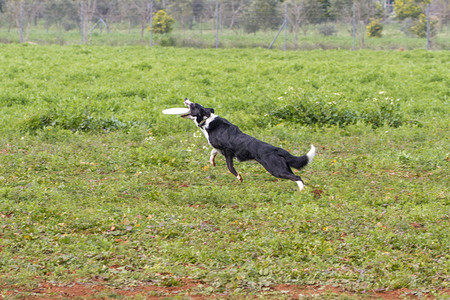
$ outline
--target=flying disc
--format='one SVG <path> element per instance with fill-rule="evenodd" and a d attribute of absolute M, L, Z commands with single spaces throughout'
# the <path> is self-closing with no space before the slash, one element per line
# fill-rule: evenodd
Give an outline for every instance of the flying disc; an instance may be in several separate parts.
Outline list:
<path fill-rule="evenodd" d="M 191 111 L 190 110 L 189 108 L 169 108 L 171 109 L 166 109 L 162 111 L 164 114 L 175 115 L 180 115 L 187 114 Z"/>

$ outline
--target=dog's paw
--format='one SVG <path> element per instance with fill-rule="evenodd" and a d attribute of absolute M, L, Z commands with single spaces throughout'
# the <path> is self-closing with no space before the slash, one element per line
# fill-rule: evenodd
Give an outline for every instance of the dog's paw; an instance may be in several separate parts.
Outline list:
<path fill-rule="evenodd" d="M 214 160 L 211 160 L 209 161 L 212 166 L 215 167 L 216 165 Z"/>
<path fill-rule="evenodd" d="M 296 181 L 297 185 L 298 183 L 299 191 L 302 191 L 304 188 L 305 187 L 303 182 L 301 181 Z"/>
<path fill-rule="evenodd" d="M 241 183 L 243 180 L 243 179 L 241 175 L 239 174 L 238 174 L 237 178 Z"/>

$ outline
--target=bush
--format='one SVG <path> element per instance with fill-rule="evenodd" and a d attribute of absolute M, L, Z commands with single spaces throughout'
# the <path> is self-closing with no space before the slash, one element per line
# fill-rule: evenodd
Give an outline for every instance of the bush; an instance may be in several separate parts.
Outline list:
<path fill-rule="evenodd" d="M 260 29 L 260 25 L 256 18 L 255 18 L 250 15 L 245 15 L 242 19 L 241 23 L 242 23 L 244 30 L 247 33 L 255 33 Z"/>
<path fill-rule="evenodd" d="M 401 113 L 398 100 L 389 97 L 368 99 L 364 101 L 363 106 L 356 109 L 347 107 L 342 100 L 332 101 L 325 101 L 323 96 L 307 93 L 292 90 L 292 93 L 287 93 L 283 100 L 289 103 L 270 113 L 270 115 L 277 121 L 282 120 L 292 122 L 303 125 L 316 126 L 338 126 L 342 127 L 359 122 L 371 125 L 374 129 L 383 126 L 398 127 L 404 124 L 404 118 Z"/>
<path fill-rule="evenodd" d="M 43 129 L 58 128 L 68 130 L 75 132 L 77 131 L 82 132 L 109 132 L 129 128 L 133 125 L 129 122 L 124 122 L 119 120 L 113 116 L 108 118 L 106 117 L 101 117 L 93 116 L 89 111 L 79 112 L 69 112 L 52 109 L 43 113 L 33 115 L 22 122 L 22 131 L 35 132 Z"/>
<path fill-rule="evenodd" d="M 396 0 L 394 6 L 394 10 L 397 18 L 401 20 L 404 20 L 408 18 L 411 18 L 415 19 L 421 14 L 422 10 L 421 6 L 419 5 L 418 1 L 412 0 Z"/>
<path fill-rule="evenodd" d="M 341 109 L 332 103 L 326 103 L 319 101 L 311 101 L 308 99 L 304 99 L 304 100 L 289 104 L 276 110 L 271 113 L 272 116 L 283 120 L 297 123 L 303 125 L 317 125 L 321 126 L 334 125 L 343 126 L 356 123 L 357 119 L 357 116 L 355 112 L 349 109 Z"/>
<path fill-rule="evenodd" d="M 160 46 L 167 47 L 175 47 L 176 45 L 176 39 L 174 37 L 170 36 L 166 36 L 162 38 L 161 38 L 160 42 Z"/>
<path fill-rule="evenodd" d="M 153 24 L 153 32 L 157 34 L 163 34 L 171 32 L 173 30 L 173 26 L 175 22 L 176 21 L 163 10 L 159 10 L 154 16 L 152 26 Z"/>
<path fill-rule="evenodd" d="M 367 31 L 367 35 L 370 37 L 381 37 L 382 35 L 383 26 L 380 22 L 382 21 L 379 19 L 371 19 L 371 21 L 366 27 Z"/>
<path fill-rule="evenodd" d="M 361 113 L 358 118 L 363 122 L 367 124 L 370 124 L 373 128 L 377 128 L 385 125 L 392 127 L 398 127 L 404 124 L 404 118 L 401 113 L 400 108 L 399 101 L 389 97 L 384 98 L 374 98 L 366 100 L 366 107 Z"/>
<path fill-rule="evenodd" d="M 336 34 L 337 32 L 337 28 L 336 30 L 335 26 L 334 26 L 326 24 L 325 25 L 321 25 L 318 29 L 319 33 L 324 36 L 331 36 Z"/>
<path fill-rule="evenodd" d="M 412 18 L 408 18 L 404 20 L 403 19 L 400 30 L 406 35 L 409 37 L 413 37 L 415 35 L 411 32 L 411 28 L 414 26 L 415 22 Z"/>
<path fill-rule="evenodd" d="M 64 30 L 66 31 L 70 31 L 76 28 L 77 26 L 78 25 L 74 22 L 70 21 L 64 21 L 62 25 Z"/>
<path fill-rule="evenodd" d="M 425 15 L 421 14 L 419 17 L 419 19 L 415 21 L 413 26 L 410 27 L 409 31 L 417 36 L 422 38 L 426 37 L 427 33 L 427 19 Z M 433 36 L 436 34 L 436 28 L 435 28 L 438 21 L 436 17 L 432 17 L 430 20 L 430 35 Z"/>

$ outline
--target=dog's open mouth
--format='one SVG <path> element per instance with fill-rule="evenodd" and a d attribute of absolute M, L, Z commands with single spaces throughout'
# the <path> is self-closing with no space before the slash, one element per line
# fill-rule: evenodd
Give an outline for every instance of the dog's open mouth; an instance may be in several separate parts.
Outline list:
<path fill-rule="evenodd" d="M 190 110 L 190 105 L 192 102 L 187 98 L 186 97 L 184 103 Z M 182 118 L 186 118 L 190 116 L 190 111 L 186 114 L 181 115 Z"/>
<path fill-rule="evenodd" d="M 185 114 L 182 114 L 181 116 L 182 118 L 186 118 L 190 116 L 191 114 L 190 108 L 189 105 L 187 105 L 189 109 L 189 112 Z"/>

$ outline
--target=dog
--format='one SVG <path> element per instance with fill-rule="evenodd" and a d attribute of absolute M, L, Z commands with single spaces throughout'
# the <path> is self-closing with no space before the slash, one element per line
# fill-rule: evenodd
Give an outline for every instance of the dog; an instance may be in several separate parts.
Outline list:
<path fill-rule="evenodd" d="M 278 178 L 287 179 L 296 182 L 300 190 L 303 190 L 305 186 L 300 176 L 295 175 L 292 171 L 290 167 L 300 170 L 311 162 L 316 153 L 315 147 L 312 144 L 310 151 L 305 155 L 297 157 L 292 155 L 287 151 L 283 149 L 264 142 L 242 132 L 238 127 L 227 120 L 214 114 L 214 109 L 210 108 L 206 108 L 199 104 L 191 102 L 188 98 L 185 98 L 184 103 L 189 109 L 189 113 L 181 115 L 181 117 L 192 120 L 198 126 L 205 136 L 212 149 L 209 161 L 215 167 L 215 158 L 218 154 L 222 154 L 225 158 L 228 169 L 238 180 L 242 182 L 244 178 L 234 169 L 233 159 L 240 161 L 255 160 L 261 164 L 270 174 Z"/>

